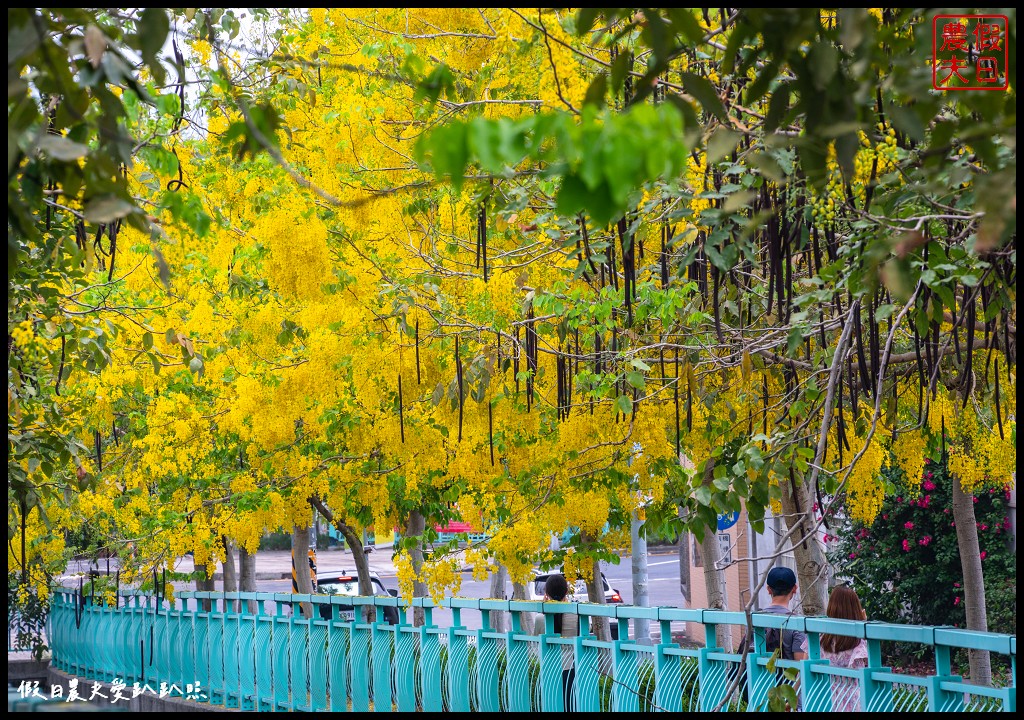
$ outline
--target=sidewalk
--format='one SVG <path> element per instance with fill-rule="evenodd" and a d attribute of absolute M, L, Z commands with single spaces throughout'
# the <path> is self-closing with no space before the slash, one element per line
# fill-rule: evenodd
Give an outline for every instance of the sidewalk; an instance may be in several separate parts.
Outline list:
<path fill-rule="evenodd" d="M 290 579 L 292 569 L 291 552 L 286 550 L 279 551 L 265 550 L 256 553 L 256 580 L 271 580 Z M 317 572 L 330 571 L 341 571 L 355 572 L 355 565 L 350 549 L 336 546 L 316 551 Z M 392 557 L 392 544 L 369 546 L 369 569 L 377 573 L 383 578 L 394 578 L 396 573 Z M 194 570 L 193 558 L 190 554 L 176 560 L 174 571 L 188 574 Z M 674 554 L 678 551 L 674 545 L 649 547 L 648 556 Z M 91 564 L 83 562 L 68 566 L 68 573 L 87 572 Z M 465 564 L 462 560 L 464 553 L 460 551 L 456 556 L 463 571 L 471 571 L 472 567 Z M 213 579 L 219 581 L 223 580 L 222 567 L 219 563 Z M 106 569 L 104 561 L 100 561 L 98 568 L 102 573 Z M 629 556 L 624 554 L 623 561 L 628 562 Z"/>
<path fill-rule="evenodd" d="M 290 579 L 292 575 L 291 551 L 268 551 L 256 552 L 256 580 L 267 580 Z M 333 547 L 316 551 L 316 563 L 318 572 L 329 571 L 348 571 L 355 572 L 355 564 L 350 550 Z M 371 546 L 373 551 L 368 554 L 368 565 L 370 570 L 376 572 L 382 577 L 394 577 L 396 573 L 392 558 L 392 545 L 387 545 Z M 175 565 L 175 572 L 192 572 L 194 568 L 192 556 L 188 555 L 178 559 Z M 214 575 L 213 580 L 223 580 L 222 567 L 218 564 L 218 570 Z"/>

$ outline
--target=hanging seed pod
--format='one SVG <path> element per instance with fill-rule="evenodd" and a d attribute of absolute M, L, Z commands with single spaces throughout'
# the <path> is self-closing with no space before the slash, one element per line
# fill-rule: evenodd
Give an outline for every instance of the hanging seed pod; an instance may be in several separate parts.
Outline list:
<path fill-rule="evenodd" d="M 632 306 L 635 295 L 635 267 L 633 241 L 632 235 L 628 231 L 627 219 L 623 217 L 618 220 L 617 227 L 622 255 L 624 296 L 627 318 L 627 326 L 633 326 L 633 311 Z"/>
<path fill-rule="evenodd" d="M 455 343 L 455 356 L 457 379 L 458 405 L 458 441 L 461 442 L 463 435 L 463 370 L 459 347 L 459 336 L 456 334 Z"/>
<path fill-rule="evenodd" d="M 667 289 L 669 282 L 669 245 L 671 238 L 671 232 L 667 224 L 667 221 L 663 221 L 661 229 L 661 248 L 659 256 L 659 264 L 661 284 L 662 289 Z M 667 204 L 663 200 L 663 210 Z"/>
<path fill-rule="evenodd" d="M 589 234 L 585 217 L 582 213 L 578 217 L 578 221 L 586 259 L 590 268 L 591 272 L 595 277 L 599 274 L 598 269 L 593 260 L 589 242 Z M 602 277 L 602 286 L 603 284 L 603 275 Z"/>
<path fill-rule="evenodd" d="M 490 456 L 490 463 L 493 468 L 495 464 L 493 434 L 493 409 L 490 401 L 488 401 L 488 437 Z"/>
<path fill-rule="evenodd" d="M 720 284 L 720 272 L 716 266 L 712 265 L 710 269 L 713 281 L 713 294 L 712 305 L 715 331 L 719 343 L 725 345 L 725 340 L 721 325 L 719 296 Z"/>
<path fill-rule="evenodd" d="M 517 397 L 520 391 L 519 376 L 519 360 L 520 346 L 519 327 L 516 325 L 513 349 L 513 370 L 515 382 L 515 390 Z"/>
<path fill-rule="evenodd" d="M 953 293 L 954 303 L 950 310 L 950 319 L 952 326 L 952 336 L 954 349 L 958 366 L 963 366 L 963 361 L 959 338 L 959 328 L 958 315 L 956 305 L 956 286 L 954 281 Z M 966 286 L 965 288 L 965 296 L 966 294 Z"/>
<path fill-rule="evenodd" d="M 1000 387 L 1000 383 L 998 369 L 998 360 L 995 360 L 994 385 L 994 395 L 996 415 L 999 432 L 1001 441 L 1005 439 L 1001 414 Z"/>
<path fill-rule="evenodd" d="M 870 375 L 865 355 L 863 333 L 861 323 L 861 317 L 859 309 L 854 318 L 854 332 L 856 336 L 857 358 L 861 386 L 868 397 L 871 397 L 870 379 Z M 852 302 L 852 297 L 848 299 Z"/>
<path fill-rule="evenodd" d="M 398 406 L 400 425 L 400 437 L 403 445 L 405 441 L 404 432 L 404 411 L 403 409 L 404 405 L 401 372 L 398 375 Z"/>
<path fill-rule="evenodd" d="M 692 410 L 693 388 L 693 372 L 692 367 L 687 361 L 686 366 L 687 383 L 686 402 L 686 424 L 688 432 L 692 432 L 693 427 L 692 422 Z"/>
<path fill-rule="evenodd" d="M 481 202 L 478 215 L 478 252 L 482 260 L 483 272 L 483 277 L 485 284 L 488 280 L 487 237 L 486 204 Z"/>
<path fill-rule="evenodd" d="M 681 435 L 679 394 L 680 374 L 678 351 L 676 348 L 674 361 L 675 375 L 675 379 L 673 385 L 673 395 L 675 418 L 676 456 L 678 460 L 681 453 Z"/>
<path fill-rule="evenodd" d="M 416 370 L 417 378 L 417 385 L 421 385 L 420 355 L 419 330 L 419 321 L 417 318 L 415 325 L 414 335 L 415 347 Z"/>
<path fill-rule="evenodd" d="M 918 376 L 918 409 L 917 416 L 920 424 L 924 422 L 922 415 L 923 409 L 923 390 L 925 385 L 924 374 L 924 369 L 921 352 L 921 345 L 916 322 L 910 322 L 913 330 L 915 357 Z"/>
<path fill-rule="evenodd" d="M 110 254 L 109 252 L 110 261 L 108 273 L 108 282 L 112 282 L 115 264 L 116 248 L 116 243 L 117 237 L 122 220 L 116 220 L 111 226 L 108 233 L 110 244 Z"/>
<path fill-rule="evenodd" d="M 966 407 L 967 402 L 974 385 L 973 378 L 973 357 L 976 314 L 976 296 L 973 292 L 967 300 L 966 315 L 966 362 L 962 384 L 962 407 Z M 965 287 L 965 297 L 968 291 Z"/>
<path fill-rule="evenodd" d="M 858 412 L 858 393 L 856 387 L 856 382 L 853 370 L 851 355 L 847 355 L 847 375 L 849 383 L 850 403 L 852 416 L 856 419 Z"/>
<path fill-rule="evenodd" d="M 103 468 L 102 459 L 102 452 L 101 433 L 97 429 L 94 433 L 94 439 L 98 472 L 102 472 Z"/>

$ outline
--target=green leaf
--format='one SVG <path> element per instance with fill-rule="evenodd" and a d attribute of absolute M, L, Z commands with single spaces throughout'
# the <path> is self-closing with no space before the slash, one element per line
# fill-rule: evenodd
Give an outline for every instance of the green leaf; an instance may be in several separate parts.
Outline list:
<path fill-rule="evenodd" d="M 162 84 L 164 71 L 159 61 L 158 54 L 165 42 L 169 29 L 169 21 L 166 9 L 150 7 L 144 10 L 139 20 L 138 33 L 139 45 L 143 59 L 150 68 L 158 84 Z"/>
<path fill-rule="evenodd" d="M 87 221 L 99 224 L 108 224 L 119 218 L 125 217 L 137 209 L 130 202 L 114 195 L 104 195 L 87 202 L 84 211 L 84 216 Z"/>
<path fill-rule="evenodd" d="M 895 304 L 882 304 L 876 310 L 874 316 L 877 323 L 887 318 L 892 315 L 896 308 Z"/>
<path fill-rule="evenodd" d="M 643 390 L 645 386 L 645 380 L 643 374 L 635 370 L 627 373 L 625 377 L 627 383 L 638 390 Z"/>
<path fill-rule="evenodd" d="M 619 412 L 625 415 L 632 412 L 633 406 L 631 398 L 625 395 L 618 395 L 614 404 L 614 409 Z"/>
<path fill-rule="evenodd" d="M 37 149 L 55 160 L 66 162 L 72 162 L 87 155 L 89 150 L 87 146 L 70 140 L 62 136 L 46 133 L 37 141 Z"/>
<path fill-rule="evenodd" d="M 725 108 L 714 87 L 706 78 L 687 72 L 682 72 L 680 76 L 684 87 L 688 93 L 698 100 L 706 111 L 714 115 L 723 122 L 729 122 L 729 118 Z"/>
<path fill-rule="evenodd" d="M 146 350 L 150 350 L 153 345 L 153 335 L 149 332 L 143 333 L 142 342 L 143 346 Z"/>
<path fill-rule="evenodd" d="M 607 73 L 601 72 L 591 83 L 588 88 L 585 95 L 584 100 L 585 105 L 591 105 L 599 109 L 604 107 L 605 103 L 605 95 L 607 91 L 608 83 Z"/>

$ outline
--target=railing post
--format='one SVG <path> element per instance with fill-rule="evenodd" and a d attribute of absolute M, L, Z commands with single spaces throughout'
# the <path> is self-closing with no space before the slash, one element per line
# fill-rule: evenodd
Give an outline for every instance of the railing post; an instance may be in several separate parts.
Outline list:
<path fill-rule="evenodd" d="M 312 618 L 309 622 L 309 632 L 308 649 L 310 708 L 311 711 L 328 711 L 328 620 L 324 619 L 321 612 L 322 608 L 330 609 L 330 605 L 326 603 L 313 604 Z"/>
<path fill-rule="evenodd" d="M 297 596 L 292 594 L 276 593 L 275 598 L 275 613 L 272 619 L 270 655 L 271 655 L 272 695 L 272 703 L 273 711 L 291 709 L 289 673 L 289 647 L 290 626 L 296 613 L 300 611 Z M 286 607 L 290 609 L 290 615 L 286 615 L 284 611 Z"/>
<path fill-rule="evenodd" d="M 466 636 L 457 634 L 457 630 L 466 630 L 461 622 L 461 609 L 457 607 L 452 607 L 453 625 L 448 630 L 447 680 L 449 692 L 449 712 L 467 712 L 471 710 L 469 694 L 469 673 L 468 642 Z"/>
<path fill-rule="evenodd" d="M 708 657 L 711 653 L 721 651 L 717 646 L 716 624 L 704 622 L 703 617 L 701 621 L 705 631 L 705 647 L 701 648 L 698 653 L 699 710 L 703 712 L 710 711 L 717 706 L 724 696 L 725 685 L 720 682 L 713 682 L 715 663 Z"/>
<path fill-rule="evenodd" d="M 351 623 L 341 623 L 339 605 L 342 598 L 336 597 L 331 597 L 331 617 L 327 627 L 327 642 L 329 651 L 328 676 L 330 710 L 336 712 L 348 710 L 349 680 L 349 674 L 351 651 Z"/>
<path fill-rule="evenodd" d="M 595 640 L 595 636 L 591 633 L 591 616 L 580 614 L 578 618 L 579 626 L 579 635 L 576 640 L 575 649 L 576 674 L 574 684 L 574 689 L 577 700 L 577 710 L 581 712 L 597 712 L 601 710 L 601 704 L 602 696 L 601 691 L 602 677 L 599 666 L 600 652 L 599 648 L 585 644 L 584 640 L 591 641 Z"/>
<path fill-rule="evenodd" d="M 661 620 L 661 641 L 654 649 L 653 659 L 655 679 L 655 703 L 660 711 L 673 712 L 682 712 L 681 675 L 681 666 L 679 656 L 666 654 L 666 649 L 678 647 L 671 639 L 671 621 Z M 679 688 L 679 692 L 674 692 L 672 688 Z"/>
<path fill-rule="evenodd" d="M 506 665 L 504 686 L 506 690 L 507 707 L 506 712 L 528 712 L 531 708 L 529 661 L 529 649 L 530 641 L 522 637 L 525 633 L 522 627 L 523 610 L 511 609 L 511 630 L 507 633 L 506 646 Z M 513 603 L 518 606 L 522 603 Z"/>
<path fill-rule="evenodd" d="M 374 612 L 375 619 L 370 626 L 372 662 L 372 669 L 374 680 L 373 702 L 375 711 L 391 711 L 393 706 L 393 696 L 391 682 L 393 639 L 392 634 L 384 620 L 382 608 L 377 607 L 375 598 L 370 598 Z M 357 615 L 361 608 L 357 604 L 356 609 Z"/>
<path fill-rule="evenodd" d="M 402 712 L 417 712 L 416 691 L 417 666 L 422 667 L 422 648 L 416 648 L 418 636 L 406 622 L 404 613 L 399 612 L 399 624 L 393 627 L 394 633 L 395 699 L 397 711 Z M 419 662 L 416 661 L 419 654 Z"/>
<path fill-rule="evenodd" d="M 501 710 L 499 696 L 499 652 L 505 649 L 504 644 L 500 645 L 496 639 L 487 635 L 494 632 L 490 622 L 490 610 L 497 610 L 508 612 L 509 606 L 508 601 L 490 600 L 480 600 L 480 610 L 482 627 L 476 631 L 477 654 L 476 659 L 476 680 L 477 700 L 476 711 L 481 712 L 497 712 Z"/>
<path fill-rule="evenodd" d="M 541 688 L 541 712 L 560 712 L 565 711 L 562 684 L 562 649 L 560 645 L 549 641 L 555 638 L 560 638 L 559 634 L 554 632 L 554 615 L 545 611 L 544 618 L 545 631 L 540 637 L 540 674 L 539 681 Z"/>
<path fill-rule="evenodd" d="M 420 647 L 420 653 L 419 666 L 422 708 L 423 712 L 439 712 L 443 711 L 442 680 L 444 670 L 441 659 L 442 648 L 438 634 L 430 631 L 435 629 L 432 620 L 432 609 L 424 606 L 424 625 L 418 628 Z M 423 602 L 421 597 L 416 601 Z"/>

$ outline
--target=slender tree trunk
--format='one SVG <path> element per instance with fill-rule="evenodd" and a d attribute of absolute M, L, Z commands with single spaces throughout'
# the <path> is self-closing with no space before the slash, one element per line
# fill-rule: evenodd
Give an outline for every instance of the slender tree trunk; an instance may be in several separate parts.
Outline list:
<path fill-rule="evenodd" d="M 204 573 L 203 579 L 196 579 L 196 589 L 200 592 L 213 592 L 216 590 L 214 579 L 205 575 L 206 571 L 205 568 L 196 568 Z M 202 599 L 202 607 L 204 612 L 210 612 L 212 609 L 212 602 L 208 599 Z"/>
<path fill-rule="evenodd" d="M 963 490 L 959 477 L 953 475 L 952 505 L 964 581 L 964 593 L 967 629 L 984 632 L 988 630 L 987 621 L 987 611 L 983 572 L 974 503 L 974 498 Z M 970 679 L 973 683 L 991 687 L 992 680 L 990 655 L 987 651 L 969 650 Z"/>
<path fill-rule="evenodd" d="M 649 607 L 648 584 L 648 565 L 647 542 L 641 531 L 644 523 L 639 519 L 634 511 L 631 517 L 631 548 L 632 570 L 632 602 L 634 606 L 643 607 Z M 650 620 L 637 618 L 634 622 L 634 639 L 638 644 L 650 644 Z"/>
<path fill-rule="evenodd" d="M 589 602 L 603 605 L 606 604 L 602 576 L 601 564 L 600 560 L 594 559 L 593 576 L 586 583 Z M 590 620 L 592 624 L 592 631 L 598 640 L 607 642 L 611 640 L 611 633 L 608 617 L 592 617 Z M 581 545 L 586 548 L 593 540 L 586 531 L 581 531 Z"/>
<path fill-rule="evenodd" d="M 814 502 L 810 486 L 806 483 L 799 483 L 792 474 L 788 481 L 780 481 L 781 501 L 784 518 L 788 530 L 793 530 L 794 526 L 799 526 L 790 536 L 797 567 L 797 576 L 803 614 L 810 617 L 824 616 L 826 612 L 827 594 L 826 560 L 822 546 L 815 531 Z"/>
<path fill-rule="evenodd" d="M 526 634 L 531 634 L 533 630 L 533 613 L 528 612 L 520 613 L 520 631 Z M 527 588 L 526 584 L 519 582 L 512 582 L 512 600 L 519 600 L 523 601 L 527 600 Z"/>
<path fill-rule="evenodd" d="M 309 497 L 309 502 L 313 508 L 321 514 L 325 520 L 333 525 L 343 536 L 353 554 L 353 561 L 356 567 L 357 573 L 359 592 L 361 596 L 370 597 L 374 595 L 373 587 L 370 579 L 368 562 L 360 534 L 353 528 L 339 519 L 336 519 L 331 511 L 319 498 Z M 373 606 L 364 606 L 364 621 L 373 622 L 375 615 Z"/>
<path fill-rule="evenodd" d="M 234 543 L 226 536 L 222 536 L 222 541 L 225 556 L 222 564 L 223 570 L 223 590 L 226 594 L 238 591 L 238 578 L 234 558 Z M 233 612 L 235 610 L 234 601 L 229 601 L 225 600 L 225 608 Z"/>
<path fill-rule="evenodd" d="M 292 568 L 295 592 L 308 595 L 313 593 L 313 587 L 308 555 L 309 549 L 309 526 L 293 526 L 292 537 Z M 307 602 L 302 602 L 301 609 L 304 617 L 312 618 L 312 605 Z"/>
<path fill-rule="evenodd" d="M 239 563 L 239 588 L 241 592 L 248 593 L 253 593 L 257 591 L 256 582 L 256 559 L 255 554 L 251 554 L 243 547 L 238 547 Z M 255 614 L 258 609 L 256 600 L 248 600 L 248 613 Z"/>
<path fill-rule="evenodd" d="M 419 511 L 413 510 L 409 515 L 407 523 L 405 537 L 417 537 L 419 539 L 410 551 L 410 557 L 415 575 L 413 590 L 413 597 L 425 597 L 427 593 L 426 585 L 421 576 L 424 558 L 423 547 L 423 534 L 425 530 L 425 517 Z M 416 607 L 413 611 L 413 625 L 418 628 L 425 624 L 425 615 L 422 608 Z"/>
<path fill-rule="evenodd" d="M 724 569 L 720 568 L 721 550 L 717 535 L 717 524 L 704 527 L 703 534 L 699 547 L 702 560 L 708 609 L 727 610 L 724 590 L 725 582 Z M 733 650 L 731 626 L 723 623 L 716 626 L 716 641 L 719 647 L 729 651 Z M 714 460 L 709 458 L 706 462 L 701 485 L 711 488 L 714 477 Z"/>
<path fill-rule="evenodd" d="M 488 597 L 500 600 L 505 600 L 505 590 L 508 579 L 508 572 L 506 567 L 499 563 L 496 570 L 491 576 L 490 581 L 489 593 Z M 497 610 L 492 610 L 488 613 L 491 626 L 496 632 L 508 632 L 510 628 L 509 612 Z"/>

